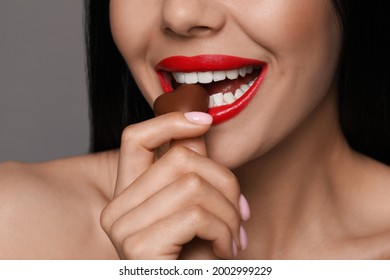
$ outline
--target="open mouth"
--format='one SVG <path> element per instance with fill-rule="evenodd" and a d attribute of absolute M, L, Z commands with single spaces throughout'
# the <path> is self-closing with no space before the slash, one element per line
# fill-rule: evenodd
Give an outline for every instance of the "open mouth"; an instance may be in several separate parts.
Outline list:
<path fill-rule="evenodd" d="M 173 78 L 171 81 L 172 89 L 176 89 L 181 84 L 201 84 L 206 89 L 210 96 L 209 103 L 209 109 L 232 104 L 241 98 L 254 84 L 256 80 L 259 76 L 262 70 L 261 67 L 248 66 L 243 68 L 223 71 L 191 72 L 172 72 L 171 74 Z"/>
<path fill-rule="evenodd" d="M 214 120 L 214 125 L 230 119 L 243 110 L 258 90 L 266 69 L 266 64 L 263 62 L 227 56 L 198 56 L 189 58 L 177 57 L 169 58 L 161 62 L 157 71 L 164 92 L 169 92 L 177 88 L 182 84 L 200 84 L 206 89 L 210 96 L 208 113 L 212 115 Z M 189 71 L 193 69 L 201 69 L 197 71 Z M 183 58 L 186 63 L 183 67 Z"/>

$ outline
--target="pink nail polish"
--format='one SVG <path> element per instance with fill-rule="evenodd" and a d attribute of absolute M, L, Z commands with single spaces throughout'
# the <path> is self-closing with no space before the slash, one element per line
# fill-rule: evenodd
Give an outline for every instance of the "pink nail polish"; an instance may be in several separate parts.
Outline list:
<path fill-rule="evenodd" d="M 245 250 L 247 248 L 248 244 L 248 239 L 247 234 L 244 228 L 241 225 L 240 230 L 240 240 L 241 250 Z"/>
<path fill-rule="evenodd" d="M 200 112 L 188 112 L 184 114 L 184 115 L 188 121 L 199 124 L 210 124 L 214 121 L 213 120 L 212 116 L 206 113 Z"/>
<path fill-rule="evenodd" d="M 250 210 L 249 205 L 246 199 L 243 195 L 241 195 L 239 201 L 239 206 L 241 218 L 245 221 L 247 221 L 250 217 Z"/>

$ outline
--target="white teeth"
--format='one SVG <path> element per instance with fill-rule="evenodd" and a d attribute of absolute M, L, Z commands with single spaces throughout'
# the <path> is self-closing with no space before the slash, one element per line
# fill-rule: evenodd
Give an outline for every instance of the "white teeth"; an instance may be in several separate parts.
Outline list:
<path fill-rule="evenodd" d="M 208 108 L 211 108 L 215 106 L 214 101 L 214 99 L 211 95 L 209 98 L 209 104 Z"/>
<path fill-rule="evenodd" d="M 245 77 L 247 73 L 247 71 L 246 67 L 242 67 L 244 68 L 239 69 L 239 73 L 241 77 Z"/>
<path fill-rule="evenodd" d="M 234 94 L 231 92 L 225 93 L 217 93 L 210 96 L 209 101 L 209 108 L 217 107 L 220 106 L 234 103 L 234 102 L 245 94 L 248 89 L 249 91 L 250 86 L 249 84 L 253 85 L 254 81 L 253 81 L 248 84 L 244 84 L 240 86 L 241 87 L 237 89 Z"/>
<path fill-rule="evenodd" d="M 223 105 L 223 93 L 216 93 L 218 94 L 213 94 L 212 96 L 215 106 L 219 106 Z"/>
<path fill-rule="evenodd" d="M 233 80 L 237 79 L 239 75 L 239 71 L 237 70 L 227 70 L 226 73 L 227 78 L 231 80 Z"/>
<path fill-rule="evenodd" d="M 213 81 L 213 72 L 209 71 L 210 72 L 198 72 L 198 79 L 199 83 L 205 84 L 210 83 Z"/>
<path fill-rule="evenodd" d="M 251 87 L 247 84 L 244 84 L 240 86 L 240 89 L 244 92 L 245 92 Z"/>
<path fill-rule="evenodd" d="M 224 101 L 228 104 L 231 104 L 235 102 L 236 100 L 236 98 L 234 97 L 232 92 L 229 92 L 223 95 L 223 97 Z"/>
<path fill-rule="evenodd" d="M 172 72 L 173 77 L 177 83 L 181 84 L 186 83 L 192 84 L 196 83 L 207 84 L 213 82 L 223 81 L 227 78 L 231 80 L 236 80 L 239 76 L 244 77 L 248 74 L 253 73 L 255 66 L 247 66 L 239 69 L 234 69 L 223 71 L 216 71 L 194 72 Z"/>
<path fill-rule="evenodd" d="M 240 76 L 243 77 L 254 72 L 255 67 L 251 66 L 247 66 L 239 69 L 234 69 L 223 71 L 215 71 L 193 72 L 172 72 L 172 75 L 176 82 L 180 84 L 194 84 L 198 83 L 203 84 L 208 84 L 214 82 L 222 81 L 226 79 L 233 80 L 238 79 Z M 244 95 L 254 83 L 255 79 L 247 84 L 243 84 L 234 92 L 222 93 L 222 92 L 210 95 L 209 100 L 209 108 L 221 106 L 233 103 Z"/>
<path fill-rule="evenodd" d="M 192 72 L 190 73 L 184 73 L 185 79 L 185 83 L 188 84 L 194 84 L 198 83 L 198 74 L 196 72 Z"/>
<path fill-rule="evenodd" d="M 177 81 L 175 82 L 181 83 L 179 84 L 185 83 L 185 77 L 184 73 L 180 72 L 173 72 L 172 74 L 174 78 Z"/>
<path fill-rule="evenodd" d="M 226 72 L 224 71 L 213 71 L 213 81 L 216 82 L 221 81 L 226 79 Z"/>
<path fill-rule="evenodd" d="M 235 95 L 234 95 L 236 99 L 238 99 L 242 96 L 244 95 L 244 91 L 240 89 L 238 89 L 235 91 Z"/>

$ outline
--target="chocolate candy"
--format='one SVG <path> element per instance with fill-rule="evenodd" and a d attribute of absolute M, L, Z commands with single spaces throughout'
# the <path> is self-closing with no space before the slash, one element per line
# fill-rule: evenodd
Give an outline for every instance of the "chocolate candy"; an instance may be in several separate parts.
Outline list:
<path fill-rule="evenodd" d="M 183 84 L 173 91 L 168 93 L 163 94 L 156 99 L 153 106 L 154 111 L 156 116 L 165 114 L 171 112 L 179 111 L 184 113 L 185 112 L 196 111 L 207 112 L 209 103 L 209 95 L 205 89 L 201 85 L 197 84 Z"/>

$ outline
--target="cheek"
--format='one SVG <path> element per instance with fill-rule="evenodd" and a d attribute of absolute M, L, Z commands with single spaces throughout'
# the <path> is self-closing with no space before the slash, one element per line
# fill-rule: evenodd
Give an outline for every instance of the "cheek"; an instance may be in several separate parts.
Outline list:
<path fill-rule="evenodd" d="M 267 103 L 276 105 L 264 109 L 270 117 L 266 124 L 277 123 L 280 127 L 274 131 L 274 140 L 285 136 L 303 122 L 330 91 L 337 74 L 337 68 L 341 46 L 341 33 L 339 27 L 338 19 L 327 1 L 296 0 L 294 1 L 275 1 L 285 4 L 275 7 L 277 15 L 269 19 L 269 28 L 273 26 L 268 46 L 274 60 L 271 67 L 273 72 L 270 76 L 269 98 Z"/>
<path fill-rule="evenodd" d="M 272 33 L 275 34 L 274 41 L 275 44 L 281 47 L 281 51 L 292 52 L 302 49 L 314 49 L 313 43 L 318 43 L 322 44 L 327 34 L 331 32 L 330 25 L 333 21 L 333 16 L 331 10 L 321 1 L 295 0 L 297 1 L 288 1 L 287 5 L 284 0 L 278 2 L 284 4 L 274 8 L 278 10 L 278 15 L 270 19 L 269 25 L 273 26 Z"/>
<path fill-rule="evenodd" d="M 113 38 L 117 47 L 125 59 L 128 63 L 133 60 L 143 55 L 149 42 L 152 37 L 151 30 L 153 30 L 153 22 L 154 14 L 158 9 L 157 7 L 151 8 L 151 1 L 134 1 L 112 0 L 110 2 L 110 24 Z"/>
<path fill-rule="evenodd" d="M 273 82 L 280 83 L 274 87 L 281 89 L 284 85 L 286 91 L 290 90 L 296 96 L 301 99 L 302 104 L 308 103 L 316 91 L 319 95 L 326 93 L 334 79 L 338 63 L 341 47 L 341 33 L 338 18 L 332 8 L 330 1 L 294 0 L 295 1 L 276 0 L 263 9 L 262 16 L 258 21 L 259 29 L 252 33 L 255 41 L 269 53 L 271 62 L 270 67 Z M 284 91 L 278 93 L 283 96 Z"/>
<path fill-rule="evenodd" d="M 241 26 L 245 27 L 252 39 L 271 60 L 269 72 L 265 81 L 258 95 L 242 115 L 242 122 L 246 118 L 248 126 L 240 126 L 240 135 L 247 135 L 247 137 L 218 137 L 219 141 L 211 144 L 211 156 L 231 167 L 236 167 L 246 161 L 265 154 L 284 139 L 306 119 L 315 108 L 319 106 L 325 95 L 329 93 L 336 73 L 341 45 L 340 32 L 337 19 L 329 7 L 322 1 L 303 0 L 287 1 L 269 0 L 269 5 L 259 12 L 247 15 L 253 19 L 251 26 L 247 21 L 242 21 Z M 216 130 L 209 136 L 210 142 L 225 132 Z M 229 159 L 220 146 L 240 147 L 230 150 Z"/>
<path fill-rule="evenodd" d="M 240 24 L 257 44 L 272 53 L 276 58 L 284 59 L 284 57 L 299 54 L 307 51 L 311 52 L 319 48 L 326 46 L 335 33 L 338 22 L 329 0 L 296 0 L 292 1 L 280 0 L 267 0 L 263 1 L 259 1 L 257 6 L 250 9 L 241 9 Z"/>
<path fill-rule="evenodd" d="M 150 70 L 149 64 L 147 63 L 150 51 L 150 45 L 156 40 L 154 35 L 158 29 L 157 24 L 160 10 L 159 3 L 162 1 L 148 0 L 138 1 L 110 0 L 110 23 L 112 35 L 115 43 L 119 51 L 126 62 L 138 86 L 150 105 L 154 99 L 148 84 L 159 84 L 157 77 Z M 154 92 L 159 92 L 159 89 L 154 89 Z M 143 76 L 143 79 L 138 78 Z"/>

